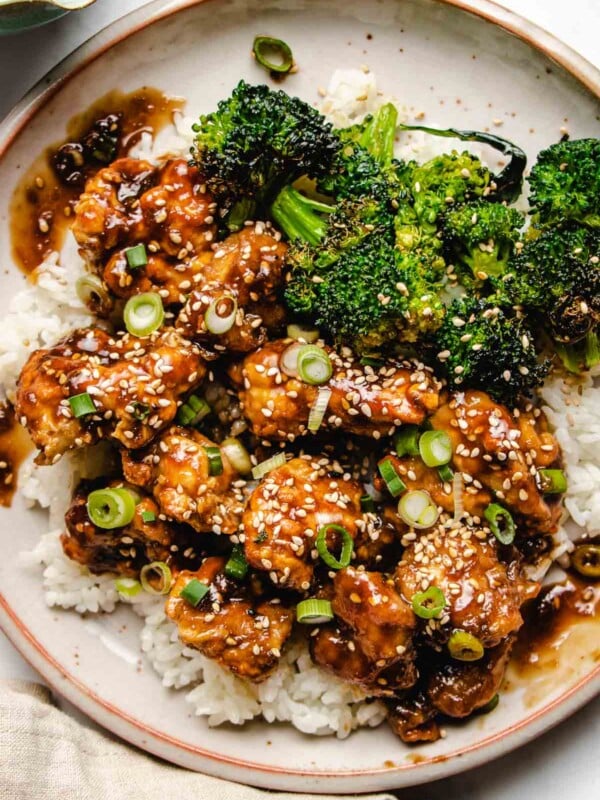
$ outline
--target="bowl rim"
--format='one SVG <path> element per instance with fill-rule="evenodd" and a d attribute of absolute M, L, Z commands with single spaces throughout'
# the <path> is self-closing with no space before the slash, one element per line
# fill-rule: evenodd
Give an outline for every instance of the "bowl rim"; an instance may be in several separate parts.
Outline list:
<path fill-rule="evenodd" d="M 98 724 L 132 744 L 177 763 L 196 769 L 200 766 L 210 774 L 225 777 L 214 770 L 218 765 L 229 766 L 232 770 L 228 778 L 274 789 L 305 791 L 293 787 L 286 778 L 312 778 L 315 782 L 314 788 L 333 794 L 357 790 L 354 780 L 359 777 L 372 780 L 361 783 L 360 792 L 390 789 L 427 782 L 478 766 L 524 745 L 573 713 L 600 692 L 600 664 L 561 695 L 513 725 L 470 745 L 416 762 L 339 772 L 270 766 L 224 755 L 185 742 L 141 722 L 103 698 L 71 673 L 42 646 L 0 592 L 0 627 L 23 657 L 48 683 L 50 687 Z M 92 36 L 61 61 L 26 94 L 0 123 L 0 162 L 29 122 L 51 98 L 82 70 L 117 44 L 155 23 L 208 0 L 154 0 L 112 22 Z M 473 15 L 512 34 L 555 62 L 579 82 L 594 96 L 600 99 L 600 70 L 559 39 L 526 18 L 497 4 L 494 0 L 432 0 L 438 4 L 453 7 Z"/>

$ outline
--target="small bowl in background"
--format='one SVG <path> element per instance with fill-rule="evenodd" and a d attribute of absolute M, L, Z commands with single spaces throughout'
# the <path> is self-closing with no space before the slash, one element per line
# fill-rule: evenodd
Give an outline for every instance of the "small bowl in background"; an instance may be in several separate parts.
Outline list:
<path fill-rule="evenodd" d="M 83 8 L 91 4 L 95 0 L 0 0 L 0 35 L 17 32 L 44 24 L 60 17 L 72 10 Z"/>

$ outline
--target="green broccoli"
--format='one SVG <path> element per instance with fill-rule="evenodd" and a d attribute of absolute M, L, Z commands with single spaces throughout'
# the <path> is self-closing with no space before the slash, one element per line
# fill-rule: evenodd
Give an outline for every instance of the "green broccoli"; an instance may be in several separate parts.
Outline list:
<path fill-rule="evenodd" d="M 498 278 L 507 272 L 508 262 L 520 237 L 520 231 L 525 221 L 524 215 L 515 209 L 501 204 L 481 200 L 451 208 L 445 215 L 443 234 L 448 259 L 455 265 L 466 286 L 472 285 L 474 279 L 478 282 L 485 281 L 490 277 Z"/>
<path fill-rule="evenodd" d="M 592 228 L 600 228 L 600 139 L 589 138 L 571 141 L 562 141 L 551 146 L 540 153 L 529 177 L 530 191 L 530 203 L 533 213 L 537 216 L 536 224 L 542 227 L 550 225 L 562 225 L 570 221 L 577 222 Z"/>
<path fill-rule="evenodd" d="M 578 372 L 581 367 L 590 367 L 598 363 L 597 338 L 600 321 L 600 231 L 577 227 L 549 228 L 525 242 L 510 260 L 509 271 L 502 282 L 504 290 L 513 303 L 519 305 L 550 334 L 560 355 L 568 369 Z"/>
<path fill-rule="evenodd" d="M 315 178 L 329 173 L 341 145 L 331 126 L 320 113 L 303 101 L 280 91 L 274 91 L 265 86 L 251 86 L 241 80 L 229 98 L 220 102 L 215 112 L 203 116 L 193 127 L 195 134 L 192 156 L 206 180 L 208 188 L 222 208 L 229 210 L 240 203 L 234 214 L 235 221 L 251 216 L 257 205 L 266 207 L 282 187 L 305 175 Z"/>
<path fill-rule="evenodd" d="M 470 388 L 485 391 L 498 401 L 510 406 L 515 403 L 519 396 L 529 394 L 531 390 L 542 382 L 549 369 L 549 363 L 539 361 L 534 344 L 534 338 L 525 321 L 511 310 L 501 308 L 488 301 L 474 298 L 462 298 L 453 302 L 434 340 L 438 361 L 446 375 L 450 388 L 457 390 Z"/>

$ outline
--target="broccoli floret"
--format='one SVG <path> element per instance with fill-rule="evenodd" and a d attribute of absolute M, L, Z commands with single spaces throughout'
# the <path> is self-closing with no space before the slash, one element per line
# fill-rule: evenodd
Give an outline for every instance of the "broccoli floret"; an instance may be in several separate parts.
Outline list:
<path fill-rule="evenodd" d="M 525 220 L 524 215 L 515 209 L 501 204 L 481 200 L 476 202 L 461 205 L 451 209 L 445 214 L 443 234 L 448 259 L 454 263 L 465 284 L 469 286 L 473 278 L 480 282 L 490 277 L 498 278 L 507 272 L 509 259 L 514 251 L 515 243 L 519 240 L 520 232 Z"/>
<path fill-rule="evenodd" d="M 563 224 L 570 221 L 578 222 L 592 228 L 600 228 L 600 139 L 590 138 L 570 141 L 563 141 L 551 146 L 540 153 L 529 177 L 530 191 L 530 204 L 540 226 Z"/>
<path fill-rule="evenodd" d="M 315 178 L 330 172 L 333 161 L 340 147 L 340 141 L 322 115 L 308 104 L 281 91 L 274 91 L 263 85 L 251 86 L 241 80 L 229 98 L 220 102 L 215 112 L 202 116 L 198 124 L 194 125 L 195 139 L 191 152 L 194 160 L 205 177 L 209 190 L 223 208 L 230 209 L 237 203 L 246 201 L 246 212 L 248 199 L 252 204 L 267 205 L 283 186 L 304 175 Z"/>
<path fill-rule="evenodd" d="M 524 319 L 517 316 L 510 310 L 503 309 L 487 301 L 473 298 L 463 298 L 453 302 L 435 338 L 437 358 L 445 373 L 450 387 L 457 390 L 469 388 L 485 391 L 498 401 L 512 406 L 520 395 L 527 395 L 533 388 L 541 383 L 549 368 L 548 363 L 539 361 L 533 342 L 533 336 Z"/>
<path fill-rule="evenodd" d="M 600 325 L 600 231 L 572 227 L 568 228 L 551 228 L 526 241 L 510 260 L 508 273 L 503 282 L 504 289 L 513 303 L 520 305 L 540 322 L 541 326 L 549 330 L 556 341 L 567 344 L 573 344 L 583 339 Z"/>

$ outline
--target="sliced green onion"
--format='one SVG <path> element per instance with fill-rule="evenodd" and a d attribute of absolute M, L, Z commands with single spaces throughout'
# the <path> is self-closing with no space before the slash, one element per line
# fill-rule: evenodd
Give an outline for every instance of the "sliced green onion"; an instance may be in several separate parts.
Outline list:
<path fill-rule="evenodd" d="M 378 463 L 378 470 L 386 485 L 392 497 L 396 497 L 406 490 L 406 485 L 400 477 L 392 463 L 389 459 L 385 459 Z"/>
<path fill-rule="evenodd" d="M 144 421 L 148 416 L 150 412 L 150 406 L 147 404 L 135 401 L 131 404 L 133 408 L 132 416 L 138 421 Z"/>
<path fill-rule="evenodd" d="M 568 486 L 566 476 L 562 470 L 558 469 L 540 469 L 538 472 L 540 488 L 544 494 L 555 494 L 566 493 Z"/>
<path fill-rule="evenodd" d="M 424 463 L 429 467 L 438 467 L 449 463 L 453 454 L 452 443 L 448 434 L 443 431 L 435 430 L 423 432 L 419 440 L 419 452 Z"/>
<path fill-rule="evenodd" d="M 179 596 L 195 607 L 196 607 L 209 591 L 209 586 L 195 578 L 192 578 L 181 591 Z"/>
<path fill-rule="evenodd" d="M 118 593 L 126 597 L 133 597 L 139 594 L 142 590 L 142 585 L 138 580 L 125 577 L 116 579 L 114 582 L 115 587 Z"/>
<path fill-rule="evenodd" d="M 125 250 L 125 256 L 130 269 L 136 269 L 145 266 L 148 262 L 146 250 L 144 243 L 140 243 Z"/>
<path fill-rule="evenodd" d="M 211 302 L 205 314 L 205 323 L 208 330 L 215 335 L 221 335 L 229 331 L 234 326 L 238 308 L 238 304 L 236 299 L 232 295 L 224 294 Z"/>
<path fill-rule="evenodd" d="M 108 530 L 126 526 L 134 519 L 136 505 L 135 498 L 131 492 L 124 488 L 109 488 L 95 490 L 88 495 L 87 502 L 87 509 L 88 515 L 93 524 L 100 528 Z"/>
<path fill-rule="evenodd" d="M 259 35 L 255 37 L 253 44 L 253 53 L 256 60 L 261 66 L 270 71 L 282 74 L 286 74 L 290 72 L 294 63 L 292 51 L 288 44 L 279 39 L 267 36 Z"/>
<path fill-rule="evenodd" d="M 498 706 L 500 698 L 499 694 L 497 692 L 486 704 L 477 709 L 477 714 L 487 714 L 494 710 Z"/>
<path fill-rule="evenodd" d="M 237 544 L 233 548 L 230 557 L 225 566 L 224 571 L 228 577 L 238 580 L 242 580 L 246 575 L 248 571 L 248 563 L 246 560 L 243 547 Z"/>
<path fill-rule="evenodd" d="M 212 411 L 211 407 L 205 399 L 196 395 L 192 395 L 187 400 L 178 410 L 177 416 L 177 420 L 181 425 L 194 427 Z"/>
<path fill-rule="evenodd" d="M 239 439 L 232 437 L 228 437 L 221 443 L 220 448 L 236 471 L 241 475 L 249 474 L 252 470 L 252 463 L 248 452 Z"/>
<path fill-rule="evenodd" d="M 272 470 L 284 465 L 286 462 L 286 457 L 285 453 L 278 453 L 262 462 L 252 468 L 252 477 L 258 481 Z"/>
<path fill-rule="evenodd" d="M 69 397 L 68 401 L 72 411 L 73 415 L 77 418 L 96 412 L 96 408 L 90 395 L 86 392 Z"/>
<path fill-rule="evenodd" d="M 417 529 L 426 529 L 432 527 L 436 522 L 439 516 L 439 512 L 437 507 L 433 502 L 428 492 L 424 490 L 412 490 L 404 494 L 401 498 L 398 505 L 398 512 L 401 518 L 410 526 Z"/>
<path fill-rule="evenodd" d="M 143 511 L 141 514 L 141 518 L 144 523 L 150 523 L 156 521 L 156 516 L 154 512 L 152 511 Z"/>
<path fill-rule="evenodd" d="M 419 455 L 419 440 L 421 433 L 419 427 L 415 425 L 403 425 L 394 438 L 394 448 L 398 456 L 402 457 L 406 455 L 413 456 Z"/>
<path fill-rule="evenodd" d="M 438 617 L 447 605 L 447 602 L 444 593 L 437 586 L 430 586 L 427 590 L 414 594 L 411 600 L 413 610 L 415 615 L 423 619 L 432 619 Z"/>
<path fill-rule="evenodd" d="M 353 542 L 352 538 L 346 529 L 339 525 L 332 523 L 328 523 L 319 529 L 315 541 L 315 545 L 319 555 L 326 565 L 332 569 L 337 570 L 345 568 L 349 566 L 351 560 L 353 548 Z M 342 536 L 342 546 L 339 559 L 332 555 L 327 546 L 327 535 L 330 530 Z"/>
<path fill-rule="evenodd" d="M 150 292 L 132 296 L 127 302 L 123 312 L 124 321 L 127 331 L 132 335 L 141 337 L 149 335 L 158 329 L 162 325 L 164 318 L 164 310 L 161 297 L 158 293 Z"/>
<path fill-rule="evenodd" d="M 328 387 L 319 387 L 317 395 L 309 411 L 308 425 L 308 431 L 315 432 L 319 430 L 324 420 L 332 392 Z"/>
<path fill-rule="evenodd" d="M 329 356 L 324 349 L 315 345 L 306 344 L 308 345 L 302 345 L 298 353 L 297 363 L 299 376 L 305 382 L 311 385 L 320 385 L 326 383 L 331 377 L 333 370 L 332 364 Z"/>
<path fill-rule="evenodd" d="M 484 515 L 489 524 L 490 530 L 501 544 L 506 545 L 510 545 L 514 540 L 516 531 L 514 521 L 509 511 L 498 504 L 491 503 L 484 511 Z"/>
<path fill-rule="evenodd" d="M 372 496 L 368 494 L 364 494 L 366 495 L 361 496 L 360 501 L 361 510 L 365 513 L 374 513 L 376 509 L 375 502 Z"/>
<path fill-rule="evenodd" d="M 292 339 L 311 344 L 315 342 L 319 339 L 319 331 L 315 328 L 304 328 L 303 326 L 296 324 L 289 324 L 287 327 L 287 336 Z"/>
<path fill-rule="evenodd" d="M 576 547 L 570 557 L 573 568 L 583 577 L 596 579 L 600 577 L 600 544 L 588 543 L 590 544 L 581 544 Z"/>
<path fill-rule="evenodd" d="M 455 630 L 451 635 L 448 642 L 448 649 L 452 658 L 462 661 L 475 661 L 481 659 L 484 654 L 484 647 L 478 638 L 468 632 L 460 630 Z"/>
<path fill-rule="evenodd" d="M 331 601 L 327 600 L 312 598 L 299 602 L 296 608 L 296 615 L 298 623 L 307 624 L 321 624 L 331 621 L 334 617 Z"/>
<path fill-rule="evenodd" d="M 281 354 L 279 361 L 279 365 L 282 372 L 291 377 L 298 378 L 298 355 L 303 346 L 301 343 L 296 341 L 287 347 L 285 349 Z"/>
<path fill-rule="evenodd" d="M 447 464 L 438 468 L 438 474 L 440 478 L 443 482 L 452 482 L 454 477 L 454 473 L 452 469 Z"/>
<path fill-rule="evenodd" d="M 169 591 L 173 582 L 172 572 L 168 565 L 164 562 L 160 561 L 155 561 L 143 566 L 140 572 L 140 581 L 143 588 L 147 593 L 158 596 L 167 594 Z M 159 578 L 158 588 L 156 588 L 150 580 Z"/>
<path fill-rule="evenodd" d="M 218 476 L 222 474 L 224 469 L 221 455 L 220 448 L 216 446 L 204 446 L 208 461 L 208 472 L 210 476 Z"/>
<path fill-rule="evenodd" d="M 111 306 L 110 297 L 103 281 L 96 275 L 86 274 L 77 279 L 75 286 L 78 297 L 86 307 L 95 312 L 105 312 L 109 310 Z"/>

